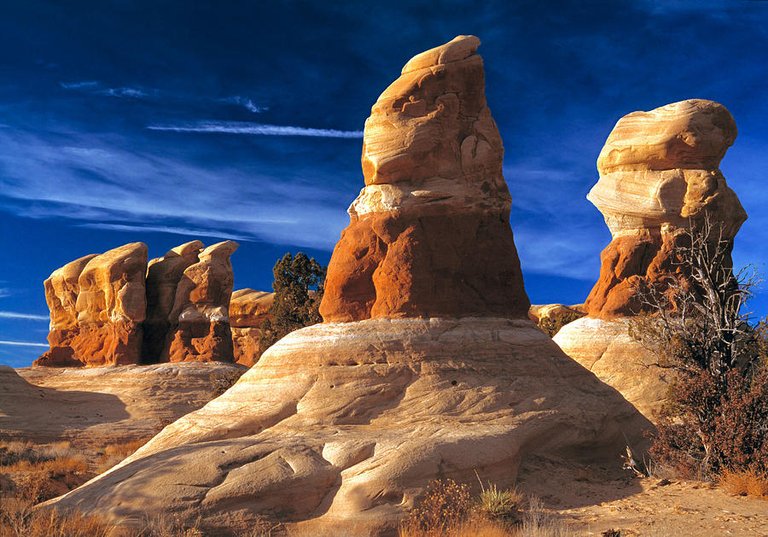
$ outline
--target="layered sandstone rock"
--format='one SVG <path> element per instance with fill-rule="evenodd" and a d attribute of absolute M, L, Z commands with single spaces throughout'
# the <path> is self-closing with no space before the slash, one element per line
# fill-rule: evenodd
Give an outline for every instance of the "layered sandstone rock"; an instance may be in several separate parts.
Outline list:
<path fill-rule="evenodd" d="M 67 441 L 95 457 L 96 452 L 111 444 L 147 439 L 158 433 L 165 425 L 200 407 L 229 388 L 247 368 L 234 364 L 202 364 L 188 363 L 86 368 L 32 368 L 16 369 L 0 366 L 0 438 L 39 443 Z"/>
<path fill-rule="evenodd" d="M 234 281 L 230 256 L 239 247 L 235 241 L 224 241 L 208 247 L 200 252 L 198 261 L 185 269 L 176 289 L 174 305 L 169 315 L 172 336 L 168 344 L 167 357 L 170 362 L 189 361 L 233 361 L 232 338 L 229 322 L 229 307 Z"/>
<path fill-rule="evenodd" d="M 233 292 L 230 303 L 229 310 L 230 327 L 232 332 L 235 362 L 251 367 L 259 358 L 264 351 L 261 342 L 261 328 L 266 320 L 270 318 L 269 310 L 274 302 L 274 293 L 247 289 L 243 289 Z"/>
<path fill-rule="evenodd" d="M 686 279 L 685 267 L 675 260 L 675 250 L 686 238 L 686 230 L 707 215 L 715 225 L 722 225 L 723 238 L 732 240 L 747 215 L 717 166 L 736 137 L 736 126 L 729 112 L 721 104 L 704 100 L 688 100 L 665 106 L 649 112 L 635 112 L 627 115 L 616 124 L 598 158 L 599 180 L 587 197 L 601 211 L 614 239 L 602 253 L 600 276 L 584 306 L 588 317 L 564 326 L 554 338 L 564 351 L 616 389 L 652 419 L 656 418 L 671 380 L 666 372 L 652 365 L 659 360 L 628 335 L 628 319 L 643 311 L 637 289 L 653 287 L 663 292 L 669 279 Z"/>
<path fill-rule="evenodd" d="M 418 55 L 404 66 L 401 76 L 380 95 L 365 125 L 362 164 L 366 186 L 349 208 L 350 224 L 343 232 L 329 265 L 321 311 L 325 321 L 353 321 L 371 318 L 490 315 L 524 318 L 529 308 L 509 221 L 511 199 L 502 174 L 503 145 L 485 100 L 483 61 L 475 52 L 479 44 L 478 38 L 462 36 L 445 45 Z"/>
<path fill-rule="evenodd" d="M 146 281 L 147 303 L 147 311 L 144 326 L 144 338 L 142 354 L 142 362 L 147 363 L 154 363 L 160 361 L 165 344 L 169 334 L 170 326 L 169 317 L 174 306 L 177 287 L 183 276 L 186 269 L 199 261 L 198 255 L 205 245 L 200 241 L 196 240 L 178 246 L 168 251 L 163 257 L 154 259 L 149 262 Z"/>
<path fill-rule="evenodd" d="M 479 40 L 467 35 L 414 58 L 376 104 L 367 127 L 364 168 L 368 185 L 351 209 L 352 221 L 333 254 L 323 306 L 326 322 L 294 331 L 267 350 L 253 367 L 227 393 L 171 425 L 122 464 L 54 502 L 58 508 L 73 508 L 121 520 L 167 511 L 200 515 L 213 535 L 219 527 L 246 529 L 263 516 L 274 518 L 312 534 L 357 535 L 394 535 L 399 522 L 433 478 L 446 477 L 469 483 L 490 480 L 502 488 L 513 485 L 519 468 L 531 454 L 616 462 L 628 439 L 635 441 L 648 423 L 616 392 L 569 358 L 526 317 L 528 304 L 507 219 L 511 201 L 500 172 L 501 144 L 483 99 L 482 62 L 475 52 Z M 378 148 L 370 126 L 385 130 L 386 114 L 396 130 L 388 135 L 389 158 Z M 380 182 L 376 177 L 399 178 L 395 182 Z"/>
<path fill-rule="evenodd" d="M 35 365 L 84 365 L 88 366 L 129 364 L 138 363 L 141 351 L 142 329 L 146 308 L 145 285 L 145 276 L 147 264 L 147 246 L 142 243 L 130 243 L 102 254 L 79 259 L 54 272 L 46 284 L 47 300 L 51 309 L 52 327 L 49 339 L 52 349 L 37 360 Z M 74 279 L 77 272 L 77 294 L 75 299 Z M 75 319 L 72 318 L 72 302 L 73 298 Z"/>
<path fill-rule="evenodd" d="M 725 238 L 733 238 L 747 215 L 717 166 L 727 150 L 733 143 L 737 132 L 734 120 L 725 107 L 712 101 L 694 99 L 671 104 L 648 112 L 634 112 L 621 119 L 610 134 L 598 159 L 599 180 L 587 197 L 602 213 L 613 237 L 611 244 L 601 253 L 601 275 L 584 306 L 590 316 L 604 318 L 636 314 L 641 310 L 635 290 L 640 284 L 655 284 L 680 270 L 673 262 L 673 253 L 681 238 L 681 231 L 687 229 L 692 221 L 700 220 L 707 213 L 713 221 L 723 224 Z"/>

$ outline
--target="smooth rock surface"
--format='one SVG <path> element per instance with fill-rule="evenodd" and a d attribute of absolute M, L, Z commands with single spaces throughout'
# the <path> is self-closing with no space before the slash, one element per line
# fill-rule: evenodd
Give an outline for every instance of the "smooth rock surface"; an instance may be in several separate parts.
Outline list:
<path fill-rule="evenodd" d="M 179 419 L 122 464 L 54 502 L 59 508 L 75 508 L 117 519 L 132 519 L 144 513 L 191 510 L 221 527 L 246 527 L 260 515 L 272 516 L 313 531 L 354 529 L 354 535 L 389 534 L 430 480 L 439 475 L 470 483 L 476 481 L 475 472 L 502 487 L 511 486 L 526 455 L 552 454 L 615 462 L 625 446 L 624 433 L 633 441 L 648 423 L 623 398 L 569 358 L 528 320 L 466 318 L 462 319 L 381 319 L 350 323 L 319 324 L 293 332 L 271 347 L 234 387 L 198 411 Z"/>
<path fill-rule="evenodd" d="M 26 368 L 16 370 L 0 365 L 0 437 L 6 440 L 16 440 L 43 443 L 69 441 L 74 445 L 93 450 L 102 449 L 107 445 L 152 437 L 167 424 L 200 407 L 226 390 L 247 369 L 234 364 L 190 364 L 131 365 L 103 368 Z"/>
<path fill-rule="evenodd" d="M 650 420 L 656 422 L 675 376 L 671 371 L 654 366 L 659 359 L 629 335 L 628 327 L 629 319 L 621 319 L 607 320 L 585 317 L 564 325 L 553 337 L 554 342 L 569 356 L 596 375 L 601 380 L 615 389 Z"/>
<path fill-rule="evenodd" d="M 526 317 L 529 305 L 509 222 L 511 198 L 502 174 L 503 145 L 485 98 L 483 61 L 476 51 L 480 41 L 475 36 L 459 36 L 450 42 L 414 57 L 404 68 L 401 76 L 380 95 L 365 125 L 362 164 L 366 185 L 349 209 L 350 223 L 341 236 L 330 262 L 320 311 L 325 321 L 355 321 L 369 318 L 491 316 Z"/>
<path fill-rule="evenodd" d="M 209 246 L 200 252 L 198 261 L 185 269 L 176 289 L 174 305 L 169 315 L 170 329 L 172 334 L 167 347 L 167 357 L 170 362 L 187 361 L 222 361 L 229 362 L 233 361 L 232 338 L 229 322 L 229 308 L 234 279 L 230 257 L 238 247 L 238 243 L 231 241 L 225 241 Z"/>

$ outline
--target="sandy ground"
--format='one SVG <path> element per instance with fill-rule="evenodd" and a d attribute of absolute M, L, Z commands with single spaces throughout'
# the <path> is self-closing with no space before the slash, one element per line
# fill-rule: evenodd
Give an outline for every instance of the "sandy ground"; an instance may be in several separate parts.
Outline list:
<path fill-rule="evenodd" d="M 620 530 L 622 537 L 647 537 L 686 536 L 708 537 L 733 536 L 768 536 L 768 501 L 755 498 L 734 496 L 710 484 L 670 479 L 668 484 L 660 478 L 636 478 L 622 471 L 619 464 L 614 469 L 581 466 L 553 460 L 538 460 L 530 463 L 520 476 L 519 485 L 522 490 L 541 499 L 548 511 L 572 528 L 576 535 L 601 535 L 608 529 Z"/>

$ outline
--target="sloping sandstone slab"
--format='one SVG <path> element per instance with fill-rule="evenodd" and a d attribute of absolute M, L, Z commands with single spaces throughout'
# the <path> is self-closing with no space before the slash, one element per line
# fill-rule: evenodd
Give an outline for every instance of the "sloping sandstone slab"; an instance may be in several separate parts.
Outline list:
<path fill-rule="evenodd" d="M 294 332 L 270 348 L 239 382 L 222 396 L 171 425 L 122 465 L 56 501 L 58 506 L 100 513 L 119 519 L 136 517 L 145 512 L 192 510 L 222 527 L 245 527 L 259 515 L 325 528 L 354 528 L 361 535 L 391 531 L 430 480 L 442 476 L 468 482 L 476 480 L 474 472 L 503 486 L 513 485 L 519 466 L 529 454 L 556 454 L 579 458 L 616 460 L 625 443 L 624 434 L 633 439 L 647 423 L 623 398 L 565 355 L 529 321 L 492 318 L 376 320 L 316 325 Z"/>

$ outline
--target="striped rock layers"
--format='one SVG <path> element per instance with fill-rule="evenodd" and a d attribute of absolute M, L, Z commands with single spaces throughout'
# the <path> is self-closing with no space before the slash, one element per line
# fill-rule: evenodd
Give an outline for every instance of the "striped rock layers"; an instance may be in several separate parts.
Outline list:
<path fill-rule="evenodd" d="M 441 47 L 417 55 L 404 66 L 400 77 L 379 96 L 365 125 L 362 161 L 365 186 L 349 208 L 350 224 L 343 232 L 329 265 L 320 312 L 326 321 L 352 321 L 374 318 L 424 317 L 493 316 L 525 318 L 529 307 L 509 220 L 511 198 L 502 174 L 503 145 L 485 98 L 483 60 L 475 52 L 479 44 L 478 38 L 462 36 Z"/>

